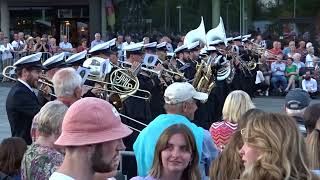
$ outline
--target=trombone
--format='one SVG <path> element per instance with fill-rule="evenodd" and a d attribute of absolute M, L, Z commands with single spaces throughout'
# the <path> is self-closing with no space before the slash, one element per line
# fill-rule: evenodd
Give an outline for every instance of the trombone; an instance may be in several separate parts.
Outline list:
<path fill-rule="evenodd" d="M 41 85 L 36 89 L 40 91 L 41 91 L 46 94 L 49 94 L 51 96 L 56 97 L 56 95 L 52 93 L 48 93 L 44 91 L 41 87 L 45 85 L 50 87 L 53 88 L 53 86 L 50 80 L 49 80 L 45 77 L 44 76 L 40 76 L 38 80 L 38 83 Z M 17 81 L 17 78 L 16 77 L 12 77 L 12 75 L 16 75 L 15 72 L 15 67 L 13 66 L 8 66 L 4 68 L 2 74 L 5 78 L 15 81 Z"/>

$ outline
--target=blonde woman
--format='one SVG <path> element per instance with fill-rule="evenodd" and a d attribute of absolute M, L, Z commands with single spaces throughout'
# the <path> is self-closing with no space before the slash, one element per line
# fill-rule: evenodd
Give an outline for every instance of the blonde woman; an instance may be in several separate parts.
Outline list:
<path fill-rule="evenodd" d="M 222 122 L 216 122 L 212 124 L 209 130 L 214 141 L 220 151 L 222 151 L 225 145 L 227 144 L 230 137 L 238 127 L 238 122 L 240 118 L 244 113 L 250 109 L 256 108 L 255 107 L 248 94 L 245 92 L 241 90 L 235 90 L 237 91 L 232 91 L 227 97 L 224 104 L 222 112 L 223 120 Z"/>
<path fill-rule="evenodd" d="M 196 145 L 195 138 L 192 132 L 186 125 L 180 124 L 176 124 L 167 128 L 160 136 L 159 140 L 157 141 L 152 167 L 147 177 L 135 177 L 130 180 L 200 180 L 201 178 L 199 167 L 199 157 Z"/>
<path fill-rule="evenodd" d="M 320 175 L 320 119 L 318 119 L 315 127 L 307 137 L 307 148 L 310 161 L 311 169 L 316 170 Z"/>
<path fill-rule="evenodd" d="M 210 169 L 210 180 L 226 180 L 239 179 L 241 174 L 244 169 L 244 167 L 241 161 L 241 157 L 239 153 L 239 151 L 243 145 L 243 142 L 240 129 L 244 128 L 246 125 L 249 119 L 255 118 L 259 118 L 259 116 L 265 114 L 263 113 L 266 113 L 259 109 L 251 109 L 242 115 L 242 116 L 239 122 L 239 129 L 233 133 L 228 143 L 216 160 L 212 162 Z"/>
<path fill-rule="evenodd" d="M 314 175 L 309 170 L 305 144 L 304 139 L 298 129 L 294 119 L 284 114 L 276 113 L 265 113 L 264 115 L 260 115 L 259 118 L 250 118 L 245 128 L 241 129 L 242 138 L 245 143 L 239 152 L 242 158 L 245 169 L 240 179 L 247 180 L 267 179 L 278 180 L 292 180 L 290 179 L 308 180 L 315 179 Z"/>

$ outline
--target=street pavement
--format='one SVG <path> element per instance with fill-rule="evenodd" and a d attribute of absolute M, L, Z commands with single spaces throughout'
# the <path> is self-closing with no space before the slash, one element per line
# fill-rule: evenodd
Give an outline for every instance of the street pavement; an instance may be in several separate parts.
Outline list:
<path fill-rule="evenodd" d="M 5 106 L 6 98 L 11 86 L 12 86 L 12 83 L 0 83 L 0 141 L 4 138 L 10 137 L 11 132 L 10 129 L 9 123 L 7 117 Z M 279 112 L 283 111 L 283 109 L 284 97 L 258 97 L 253 99 L 253 101 L 256 107 L 268 112 Z M 312 100 L 312 103 L 320 103 L 320 100 Z"/>

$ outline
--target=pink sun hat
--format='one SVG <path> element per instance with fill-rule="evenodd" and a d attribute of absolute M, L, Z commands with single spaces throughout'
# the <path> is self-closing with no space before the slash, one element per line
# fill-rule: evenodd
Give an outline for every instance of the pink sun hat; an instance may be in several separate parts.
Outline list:
<path fill-rule="evenodd" d="M 115 140 L 123 138 L 128 136 L 133 132 L 126 125 L 121 122 L 120 116 L 116 109 L 111 104 L 104 100 L 98 98 L 89 97 L 78 100 L 70 106 L 65 115 L 62 125 L 62 132 L 59 138 L 56 140 L 55 144 L 61 146 L 78 146 L 94 144 Z"/>

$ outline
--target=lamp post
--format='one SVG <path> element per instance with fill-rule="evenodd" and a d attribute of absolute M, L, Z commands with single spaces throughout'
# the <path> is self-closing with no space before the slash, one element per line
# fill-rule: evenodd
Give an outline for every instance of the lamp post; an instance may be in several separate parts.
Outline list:
<path fill-rule="evenodd" d="M 176 7 L 178 9 L 179 13 L 179 31 L 181 34 L 181 10 L 182 6 L 180 5 Z"/>

